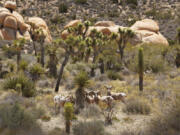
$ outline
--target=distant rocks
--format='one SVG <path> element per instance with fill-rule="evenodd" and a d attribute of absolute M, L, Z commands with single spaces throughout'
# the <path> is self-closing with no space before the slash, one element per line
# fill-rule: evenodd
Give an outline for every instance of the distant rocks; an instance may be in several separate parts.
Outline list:
<path fill-rule="evenodd" d="M 154 21 L 150 19 L 146 19 L 139 21 L 135 22 L 135 24 L 130 27 L 128 28 L 130 29 L 134 31 L 135 33 L 134 39 L 132 41 L 133 44 L 142 43 L 150 43 L 159 44 L 168 45 L 168 42 L 166 38 L 159 32 L 159 28 L 158 24 Z M 127 29 L 128 27 L 123 27 L 115 24 L 114 22 L 110 21 L 100 21 L 96 23 L 95 24 L 94 26 L 90 26 L 86 34 L 86 36 L 90 35 L 91 31 L 94 29 L 101 32 L 106 35 L 110 35 L 112 33 L 117 33 L 119 28 L 123 29 Z M 78 25 L 78 23 L 82 23 L 80 22 L 82 21 L 76 20 L 69 22 L 64 28 L 66 29 L 61 33 L 61 37 L 64 39 L 66 39 L 69 34 L 67 30 L 68 27 L 74 27 Z"/>

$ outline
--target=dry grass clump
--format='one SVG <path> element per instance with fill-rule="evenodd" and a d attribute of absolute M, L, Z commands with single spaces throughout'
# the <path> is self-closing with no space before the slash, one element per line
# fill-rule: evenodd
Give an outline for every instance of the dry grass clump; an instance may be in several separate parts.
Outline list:
<path fill-rule="evenodd" d="M 124 109 L 123 107 L 123 111 L 127 113 L 138 114 L 143 114 L 145 115 L 150 114 L 151 110 L 151 107 L 150 106 L 145 99 L 138 97 L 133 97 L 127 100 Z"/>
<path fill-rule="evenodd" d="M 148 130 L 147 135 L 178 135 L 180 132 L 180 123 L 179 125 L 180 121 L 180 97 L 177 97 L 179 98 L 175 101 L 176 102 L 169 105 L 170 107 L 166 109 L 168 110 L 163 111 L 163 113 L 159 115 L 152 120 L 150 124 L 150 126 Z"/>
<path fill-rule="evenodd" d="M 106 135 L 105 131 L 104 130 L 104 126 L 103 122 L 99 121 L 91 121 L 87 122 L 80 122 L 77 124 L 73 126 L 73 129 L 74 135 Z"/>

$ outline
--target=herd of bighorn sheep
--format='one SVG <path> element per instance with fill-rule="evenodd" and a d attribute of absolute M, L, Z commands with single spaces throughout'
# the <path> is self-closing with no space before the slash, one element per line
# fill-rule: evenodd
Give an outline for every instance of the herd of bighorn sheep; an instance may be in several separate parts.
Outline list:
<path fill-rule="evenodd" d="M 87 103 L 88 104 L 99 104 L 99 102 L 103 102 L 104 103 L 108 106 L 111 106 L 112 101 L 120 101 L 124 103 L 125 103 L 125 100 L 126 94 L 122 92 L 118 93 L 115 93 L 111 92 L 112 88 L 112 86 L 108 85 L 104 87 L 108 88 L 107 89 L 107 94 L 106 96 L 102 96 L 100 90 L 92 91 L 85 90 L 85 100 Z M 59 111 L 59 109 L 63 107 L 66 102 L 70 102 L 74 104 L 75 103 L 75 99 L 72 95 L 70 96 L 55 95 L 54 97 L 55 111 L 55 112 Z"/>

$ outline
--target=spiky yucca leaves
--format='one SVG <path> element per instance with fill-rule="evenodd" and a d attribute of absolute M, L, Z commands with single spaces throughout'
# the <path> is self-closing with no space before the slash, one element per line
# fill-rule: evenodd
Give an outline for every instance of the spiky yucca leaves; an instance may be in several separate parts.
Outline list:
<path fill-rule="evenodd" d="M 31 66 L 30 69 L 30 73 L 32 77 L 32 79 L 34 82 L 38 80 L 41 74 L 43 74 L 45 72 L 43 67 L 39 64 L 35 64 Z"/>
<path fill-rule="evenodd" d="M 5 90 L 9 89 L 13 89 L 19 92 L 19 87 L 21 87 L 21 89 L 20 89 L 22 93 L 22 95 L 26 97 L 30 97 L 34 96 L 35 92 L 35 87 L 33 82 L 28 78 L 24 75 L 23 74 L 19 74 L 17 75 L 11 76 L 7 78 L 4 82 L 3 87 Z"/>
<path fill-rule="evenodd" d="M 75 77 L 74 82 L 76 86 L 77 84 L 78 89 L 77 87 L 76 94 L 76 98 L 77 110 L 84 108 L 85 98 L 84 88 L 85 88 L 90 84 L 88 74 L 85 72 L 82 71 Z"/>
<path fill-rule="evenodd" d="M 67 102 L 66 104 L 65 102 L 64 109 L 64 114 L 66 122 L 65 121 L 66 129 L 66 133 L 68 133 L 69 135 L 70 131 L 71 121 L 74 117 L 74 111 L 73 104 L 69 102 Z"/>
<path fill-rule="evenodd" d="M 142 91 L 143 91 L 143 78 L 144 66 L 143 53 L 143 48 L 139 48 L 138 57 L 138 63 L 139 77 L 139 90 Z"/>
<path fill-rule="evenodd" d="M 19 65 L 21 58 L 21 50 L 23 49 L 24 45 L 26 42 L 27 41 L 23 38 L 19 38 L 21 39 L 14 40 L 13 45 L 13 46 L 15 49 L 17 56 L 17 68 L 19 71 Z"/>

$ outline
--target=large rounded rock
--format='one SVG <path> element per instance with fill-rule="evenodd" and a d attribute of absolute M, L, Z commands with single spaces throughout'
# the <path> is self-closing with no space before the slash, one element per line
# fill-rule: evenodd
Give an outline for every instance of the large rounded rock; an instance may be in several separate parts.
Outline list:
<path fill-rule="evenodd" d="M 17 19 L 15 17 L 11 16 L 7 16 L 4 21 L 3 26 L 9 28 L 16 30 L 17 30 L 18 26 L 17 23 Z"/>
<path fill-rule="evenodd" d="M 3 25 L 4 23 L 5 18 L 9 16 L 13 16 L 12 15 L 11 13 L 6 11 L 2 11 L 1 13 L 0 11 L 0 25 Z"/>
<path fill-rule="evenodd" d="M 136 31 L 137 30 L 145 30 L 154 32 L 158 32 L 159 31 L 159 27 L 157 23 L 154 21 L 150 19 L 143 19 L 145 20 L 137 21 L 133 26 L 132 24 L 131 29 Z"/>
<path fill-rule="evenodd" d="M 10 9 L 15 10 L 16 8 L 16 2 L 10 1 L 6 1 L 4 5 L 4 7 Z"/>
<path fill-rule="evenodd" d="M 16 30 L 9 28 L 4 28 L 0 31 L 2 31 L 2 33 L 4 40 L 15 40 L 16 38 Z"/>
<path fill-rule="evenodd" d="M 46 37 L 45 40 L 45 42 L 51 42 L 52 40 L 52 38 L 50 32 L 46 23 L 42 18 L 36 17 L 30 17 L 29 19 L 28 17 L 27 23 L 36 29 L 42 28 L 43 31 Z"/>
<path fill-rule="evenodd" d="M 82 22 L 81 20 L 72 20 L 74 21 L 70 21 L 66 26 L 65 24 L 64 29 L 66 29 L 70 27 L 74 27 L 78 25 L 79 23 L 83 23 Z"/>
<path fill-rule="evenodd" d="M 111 21 L 98 21 L 97 24 L 96 22 L 94 26 L 99 26 L 108 27 L 115 26 L 115 23 Z"/>

